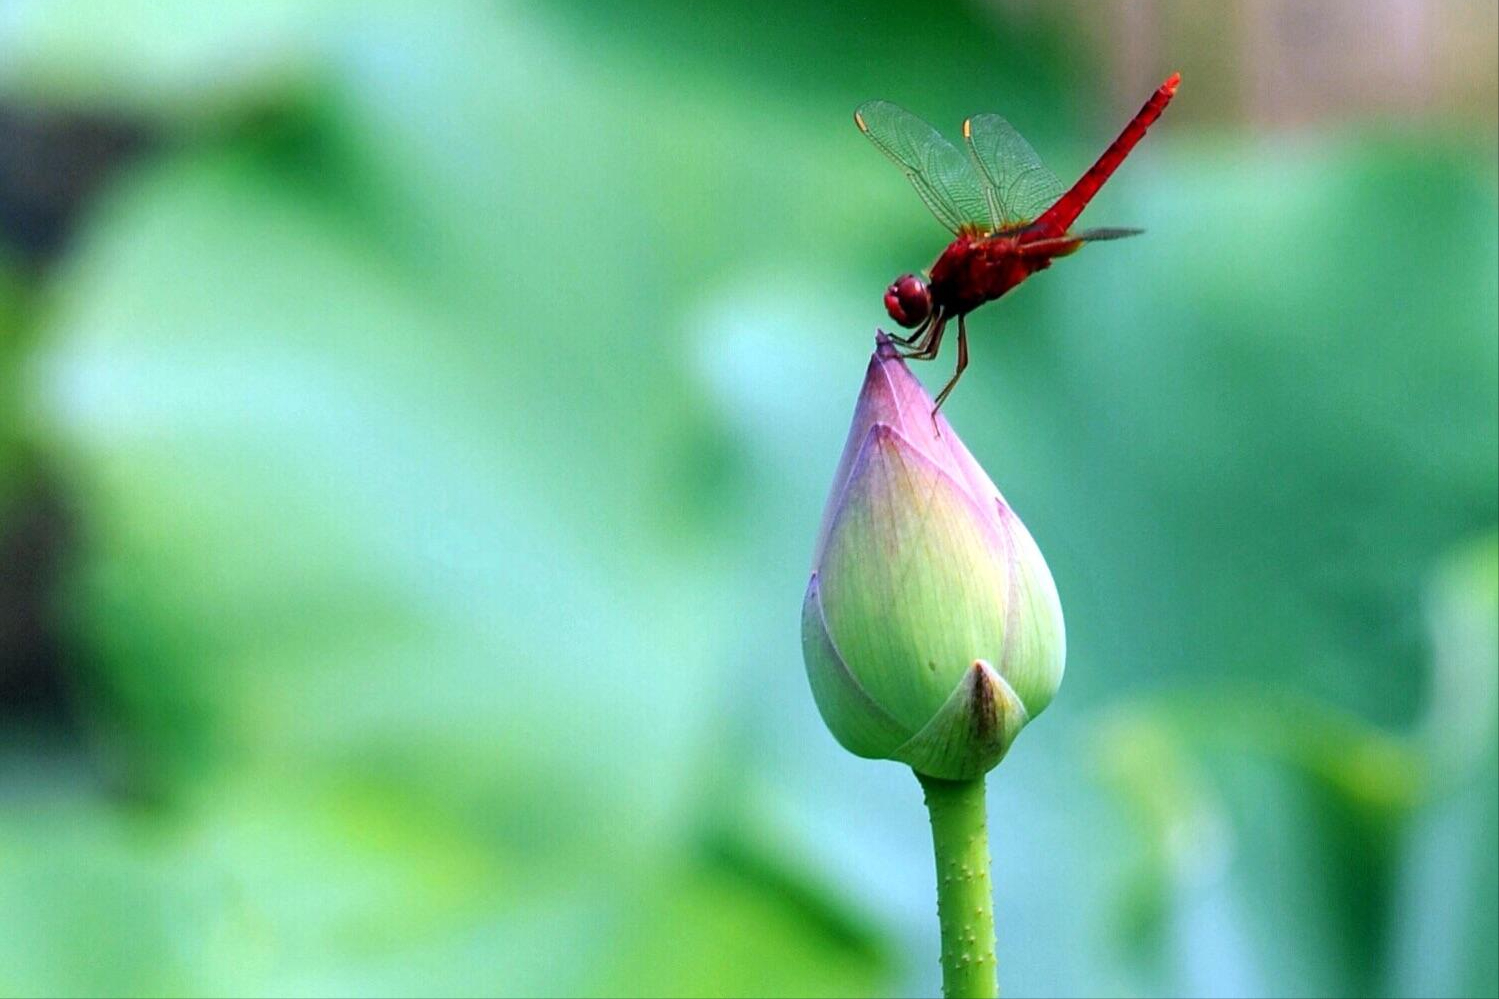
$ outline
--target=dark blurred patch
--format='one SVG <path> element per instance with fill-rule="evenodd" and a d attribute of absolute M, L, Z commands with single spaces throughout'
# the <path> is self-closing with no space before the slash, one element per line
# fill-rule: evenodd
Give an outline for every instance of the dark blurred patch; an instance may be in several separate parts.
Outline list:
<path fill-rule="evenodd" d="M 0 514 L 0 722 L 26 730 L 48 730 L 69 738 L 79 732 L 73 681 L 79 664 L 69 650 L 60 604 L 65 558 L 76 532 L 61 487 L 20 440 L 7 457 L 12 489 Z M 47 268 L 63 253 L 77 222 L 100 189 L 124 166 L 152 145 L 146 129 L 136 123 L 97 114 L 0 104 L 0 256 L 21 264 L 15 298 L 25 304 L 44 280 Z M 0 320 L 0 365 L 21 354 L 29 338 L 29 309 L 9 309 Z M 14 413 L 0 410 L 0 434 L 16 426 Z"/>
<path fill-rule="evenodd" d="M 17 496 L 0 515 L 0 725 L 24 722 L 28 728 L 43 727 L 69 733 L 76 732 L 77 714 L 70 678 L 76 675 L 76 659 L 69 650 L 59 599 L 65 562 L 74 538 L 74 525 L 54 479 L 33 465 L 33 473 L 22 480 Z"/>
<path fill-rule="evenodd" d="M 75 223 L 94 195 L 117 170 L 154 144 L 144 126 L 120 118 L 78 111 L 48 110 L 0 104 L 0 240 L 20 258 L 39 264 L 51 263 L 65 246 Z"/>

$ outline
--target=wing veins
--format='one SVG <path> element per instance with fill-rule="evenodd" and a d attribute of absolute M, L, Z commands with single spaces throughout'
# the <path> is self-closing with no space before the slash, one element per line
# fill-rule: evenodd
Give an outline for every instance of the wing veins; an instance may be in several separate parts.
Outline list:
<path fill-rule="evenodd" d="M 965 156 L 936 130 L 920 118 L 889 102 L 871 100 L 855 111 L 856 124 L 878 149 L 900 168 L 934 216 L 955 235 L 976 230 L 992 231 L 995 209 L 994 197 Z"/>
<path fill-rule="evenodd" d="M 1030 222 L 1059 198 L 1066 191 L 1060 181 L 1041 161 L 1029 143 L 1000 115 L 988 114 L 969 118 L 964 129 L 969 155 L 985 183 L 994 193 L 999 214 L 994 220 L 998 228 L 1008 228 Z"/>

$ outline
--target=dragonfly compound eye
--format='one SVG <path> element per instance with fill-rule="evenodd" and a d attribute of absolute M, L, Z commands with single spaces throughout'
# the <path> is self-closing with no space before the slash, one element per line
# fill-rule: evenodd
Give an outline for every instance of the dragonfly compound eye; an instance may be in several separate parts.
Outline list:
<path fill-rule="evenodd" d="M 902 327 L 913 328 L 925 321 L 931 312 L 931 296 L 926 282 L 916 275 L 908 274 L 899 278 L 889 286 L 884 296 L 884 303 L 891 318 Z"/>

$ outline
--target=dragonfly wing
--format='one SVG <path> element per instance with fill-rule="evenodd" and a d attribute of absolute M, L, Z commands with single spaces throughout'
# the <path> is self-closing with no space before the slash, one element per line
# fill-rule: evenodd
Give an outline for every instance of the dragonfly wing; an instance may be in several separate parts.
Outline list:
<path fill-rule="evenodd" d="M 1115 240 L 1142 234 L 1145 230 L 1138 228 L 1128 228 L 1108 227 L 1106 228 L 1093 228 L 1074 231 L 1070 233 L 1071 237 L 1085 242 Z"/>
<path fill-rule="evenodd" d="M 1018 250 L 1022 255 L 1033 256 L 1045 256 L 1064 255 L 1076 251 L 1082 244 L 1099 241 L 1115 240 L 1142 234 L 1145 230 L 1137 228 L 1092 228 L 1068 232 L 1062 236 L 1024 241 Z"/>
<path fill-rule="evenodd" d="M 1056 175 L 1045 166 L 1028 142 L 1001 115 L 985 114 L 972 117 L 964 122 L 963 131 L 969 154 L 993 197 L 1000 228 L 1013 228 L 1031 222 L 1059 199 L 1067 190 Z"/>
<path fill-rule="evenodd" d="M 966 157 L 928 123 L 890 102 L 872 101 L 860 106 L 855 113 L 855 121 L 862 132 L 889 158 L 901 168 L 931 212 L 954 234 L 970 231 L 989 232 L 994 230 L 996 221 L 991 200 L 985 186 Z"/>

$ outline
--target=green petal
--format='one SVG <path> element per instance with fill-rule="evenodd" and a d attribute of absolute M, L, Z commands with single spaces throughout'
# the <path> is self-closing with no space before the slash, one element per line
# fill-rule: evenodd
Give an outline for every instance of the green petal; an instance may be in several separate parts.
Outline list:
<path fill-rule="evenodd" d="M 891 758 L 907 763 L 923 775 L 952 780 L 968 780 L 983 775 L 999 763 L 1016 735 L 1029 719 L 1023 704 L 1002 677 L 986 662 L 979 660 L 974 662 L 936 715 L 923 730 L 892 753 Z"/>
<path fill-rule="evenodd" d="M 815 702 L 826 724 L 841 745 L 859 757 L 888 759 L 893 751 L 910 737 L 912 729 L 902 727 L 872 699 L 849 672 L 828 634 L 819 596 L 818 577 L 814 573 L 804 600 L 802 630 L 804 659 Z"/>
<path fill-rule="evenodd" d="M 872 427 L 853 469 L 823 554 L 819 586 L 828 633 L 849 671 L 871 698 L 910 731 L 919 731 L 933 718 L 976 659 L 1002 662 L 1007 629 L 1027 626 L 1019 615 L 1010 623 L 1017 577 L 1010 569 L 1014 553 L 1006 532 L 997 529 L 953 479 L 885 424 Z"/>

